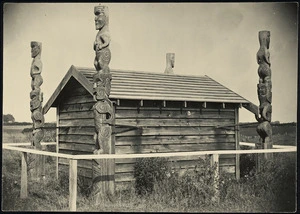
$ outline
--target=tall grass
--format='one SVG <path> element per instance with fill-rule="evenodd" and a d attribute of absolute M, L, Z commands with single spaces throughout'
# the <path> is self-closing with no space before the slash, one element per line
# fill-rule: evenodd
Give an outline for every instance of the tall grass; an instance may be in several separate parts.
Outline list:
<path fill-rule="evenodd" d="M 244 170 L 241 179 L 237 180 L 228 174 L 221 174 L 218 182 L 219 202 L 211 200 L 217 191 L 212 186 L 216 184 L 213 178 L 215 166 L 211 166 L 209 159 L 200 159 L 196 167 L 184 173 L 174 170 L 168 163 L 167 159 L 143 159 L 135 165 L 136 183 L 132 183 L 122 189 L 117 189 L 114 202 L 104 198 L 99 202 L 90 197 L 89 192 L 83 182 L 78 177 L 78 189 L 77 206 L 79 211 L 99 211 L 106 212 L 110 211 L 119 212 L 125 211 L 130 212 L 251 212 L 295 212 L 296 196 L 296 153 L 276 153 L 272 161 L 262 163 L 262 170 L 257 173 L 253 164 L 253 156 L 245 156 L 241 162 L 241 166 Z M 20 199 L 20 170 L 21 162 L 20 153 L 13 151 L 4 150 L 2 154 L 2 209 L 13 211 L 68 211 L 69 192 L 68 187 L 68 172 L 60 173 L 59 179 L 55 180 L 55 165 L 52 159 L 46 159 L 46 180 L 38 182 L 30 180 L 28 186 L 30 196 L 26 199 Z M 53 132 L 48 136 L 56 136 Z"/>

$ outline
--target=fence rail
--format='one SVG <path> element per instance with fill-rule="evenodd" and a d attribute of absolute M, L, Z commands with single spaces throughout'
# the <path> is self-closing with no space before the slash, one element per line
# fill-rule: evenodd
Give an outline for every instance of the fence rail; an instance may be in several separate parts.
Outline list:
<path fill-rule="evenodd" d="M 164 153 L 131 154 L 112 154 L 90 155 L 73 155 L 65 154 L 54 152 L 43 151 L 32 149 L 19 147 L 22 146 L 30 146 L 32 143 L 3 143 L 2 148 L 4 149 L 22 152 L 21 171 L 21 186 L 20 197 L 25 198 L 28 196 L 27 169 L 26 161 L 27 153 L 29 153 L 48 156 L 65 158 L 69 159 L 69 207 L 70 211 L 76 211 L 77 187 L 77 160 L 104 159 L 119 159 L 140 158 L 163 157 L 172 157 L 193 156 L 210 155 L 212 164 L 217 163 L 217 169 L 215 173 L 215 177 L 218 177 L 219 173 L 219 155 L 224 154 L 248 154 L 271 153 L 294 152 L 298 151 L 296 146 L 273 145 L 274 149 L 261 149 L 239 150 L 220 150 L 206 151 L 186 152 Z M 254 147 L 255 145 L 254 143 L 240 142 L 240 145 Z M 49 142 L 47 143 L 40 143 L 43 145 L 57 145 L 56 142 Z"/>

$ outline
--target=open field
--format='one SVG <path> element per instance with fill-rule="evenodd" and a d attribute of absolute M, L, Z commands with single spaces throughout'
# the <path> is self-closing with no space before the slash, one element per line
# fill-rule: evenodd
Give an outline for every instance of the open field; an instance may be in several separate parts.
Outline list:
<path fill-rule="evenodd" d="M 238 181 L 231 177 L 225 175 L 221 175 L 220 184 L 220 203 L 216 203 L 210 200 L 212 189 L 202 183 L 210 180 L 209 173 L 201 180 L 197 181 L 189 179 L 200 175 L 192 172 L 181 178 L 174 176 L 155 183 L 153 192 L 151 194 L 141 195 L 137 194 L 135 184 L 129 185 L 127 189 L 117 191 L 114 202 L 104 198 L 101 203 L 97 204 L 91 197 L 86 187 L 80 179 L 78 181 L 78 194 L 77 203 L 78 211 L 89 211 L 142 212 L 146 211 L 153 212 L 285 212 L 291 212 L 295 211 L 295 193 L 296 187 L 295 185 L 296 153 L 274 154 L 274 162 L 265 163 L 262 172 L 258 173 L 247 173 Z M 46 166 L 47 178 L 45 182 L 40 182 L 29 181 L 29 197 L 25 199 L 19 199 L 20 185 L 20 154 L 17 152 L 4 150 L 2 158 L 2 210 L 27 211 L 68 211 L 68 179 L 66 173 L 61 173 L 59 180 L 54 179 L 55 175 L 55 163 L 53 158 L 46 158 Z M 274 144 L 295 145 L 296 139 L 296 126 L 289 126 L 282 128 L 273 128 Z M 3 126 L 3 142 L 24 142 L 24 139 L 29 139 L 28 134 L 21 133 L 24 128 L 30 128 L 30 126 L 22 127 L 9 127 Z M 241 141 L 256 142 L 258 139 L 254 126 L 249 128 L 241 128 Z M 241 164 L 245 168 L 252 163 L 250 158 L 244 158 Z M 47 131 L 48 140 L 51 141 L 55 134 L 53 131 Z M 205 165 L 205 167 L 209 172 L 210 166 Z M 193 189 L 193 194 L 188 193 L 191 188 Z M 173 193 L 170 189 L 174 189 Z"/>

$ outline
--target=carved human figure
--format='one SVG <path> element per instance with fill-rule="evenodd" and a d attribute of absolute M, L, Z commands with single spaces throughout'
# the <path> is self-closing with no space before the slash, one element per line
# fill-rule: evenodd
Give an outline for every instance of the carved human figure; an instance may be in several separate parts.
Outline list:
<path fill-rule="evenodd" d="M 262 82 L 271 81 L 271 72 L 270 65 L 271 67 L 270 58 L 269 48 L 270 40 L 270 31 L 260 31 L 259 34 L 259 38 L 260 48 L 257 53 L 257 63 L 259 64 L 258 73 L 259 77 L 259 81 L 260 83 Z"/>
<path fill-rule="evenodd" d="M 174 69 L 175 57 L 175 53 L 167 53 L 166 56 L 166 68 L 164 72 L 166 74 L 174 74 L 173 67 Z"/>
<path fill-rule="evenodd" d="M 32 41 L 31 44 L 31 56 L 33 59 L 30 72 L 31 78 L 32 78 L 31 85 L 32 90 L 40 88 L 43 82 L 42 75 L 41 77 L 42 67 L 41 54 L 42 44 L 38 42 L 34 41 Z"/>
<path fill-rule="evenodd" d="M 270 122 L 271 122 L 272 106 L 271 104 L 272 100 L 272 87 L 271 76 L 264 76 L 264 78 L 263 79 L 261 75 L 260 76 L 259 84 L 257 84 L 257 90 L 259 101 L 260 102 L 258 115 L 255 115 L 256 119 L 259 123 L 257 127 L 257 133 L 259 134 L 260 138 L 260 143 L 258 144 L 258 148 L 262 148 L 264 144 L 265 149 L 266 148 L 271 148 L 272 146 L 272 128 Z M 267 67 L 271 64 L 268 62 L 269 64 L 265 63 L 260 64 L 260 68 L 262 64 L 266 67 Z M 261 62 L 263 61 L 258 61 Z"/>
<path fill-rule="evenodd" d="M 257 85 L 257 91 L 260 104 L 258 110 L 258 114 L 254 115 L 256 119 L 259 123 L 256 130 L 260 137 L 259 143 L 256 144 L 257 148 L 272 148 L 272 129 L 271 125 L 272 105 L 271 106 L 272 100 L 272 88 L 270 62 L 270 54 L 269 50 L 270 38 L 270 31 L 259 31 L 259 39 L 260 47 L 257 53 L 257 62 L 259 65 L 258 72 L 259 78 L 259 82 Z M 269 155 L 265 155 L 265 157 L 272 157 Z"/>
<path fill-rule="evenodd" d="M 108 98 L 110 94 L 111 87 L 111 83 L 112 75 L 108 73 L 104 73 L 98 72 L 97 73 L 93 75 L 93 81 L 94 83 L 93 88 L 94 92 L 94 97 L 95 101 L 99 100 L 108 99 Z"/>
<path fill-rule="evenodd" d="M 40 91 L 40 89 L 35 89 L 30 92 L 30 99 L 31 97 L 30 105 L 30 109 L 32 113 L 31 116 L 31 118 L 33 122 L 33 130 L 32 134 L 33 136 L 32 141 L 32 145 L 36 147 L 37 149 L 41 149 L 41 145 L 40 143 L 44 136 L 44 132 L 42 128 L 44 125 L 44 116 L 42 113 L 42 103 L 43 99 L 42 94 Z"/>
<path fill-rule="evenodd" d="M 96 54 L 96 56 L 94 62 L 95 69 L 99 72 L 100 70 L 105 73 L 109 73 L 110 71 L 108 64 L 109 65 L 111 58 L 111 53 L 109 48 L 110 40 L 110 36 L 108 27 L 109 21 L 108 7 L 99 5 L 94 7 L 95 20 L 95 24 L 96 30 L 99 30 L 96 36 L 96 38 L 94 44 L 94 50 Z"/>
<path fill-rule="evenodd" d="M 40 86 L 42 85 L 43 81 L 41 74 L 42 70 L 42 66 L 41 55 L 42 45 L 41 43 L 36 41 L 32 41 L 30 44 L 31 48 L 31 56 L 33 59 L 31 66 L 30 73 L 32 79 L 31 84 L 32 91 L 30 93 L 30 111 L 32 112 L 31 116 L 32 122 L 33 120 L 32 145 L 37 149 L 41 150 L 42 148 L 41 144 L 40 143 L 44 136 L 43 125 L 44 127 L 44 115 L 42 114 L 42 110 L 43 94 L 41 91 Z"/>

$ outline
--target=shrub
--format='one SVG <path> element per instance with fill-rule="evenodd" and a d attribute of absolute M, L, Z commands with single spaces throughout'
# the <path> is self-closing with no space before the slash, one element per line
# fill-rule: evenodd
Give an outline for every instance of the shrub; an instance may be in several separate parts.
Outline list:
<path fill-rule="evenodd" d="M 193 207 L 199 206 L 208 205 L 213 203 L 212 198 L 215 196 L 216 192 L 214 185 L 216 181 L 214 178 L 215 174 L 216 165 L 211 166 L 210 157 L 208 156 L 204 159 L 199 158 L 198 162 L 194 169 L 188 170 L 182 175 L 177 171 L 171 171 L 170 176 L 166 178 L 161 181 L 156 183 L 156 194 L 155 196 L 158 200 L 163 201 L 168 205 L 171 201 L 176 206 L 180 206 L 188 208 Z"/>
<path fill-rule="evenodd" d="M 159 181 L 163 180 L 166 176 L 166 172 L 169 167 L 167 158 L 142 158 L 135 163 L 134 167 L 135 187 L 138 194 L 143 194 L 150 193 L 153 191 L 154 183 L 155 181 Z"/>

